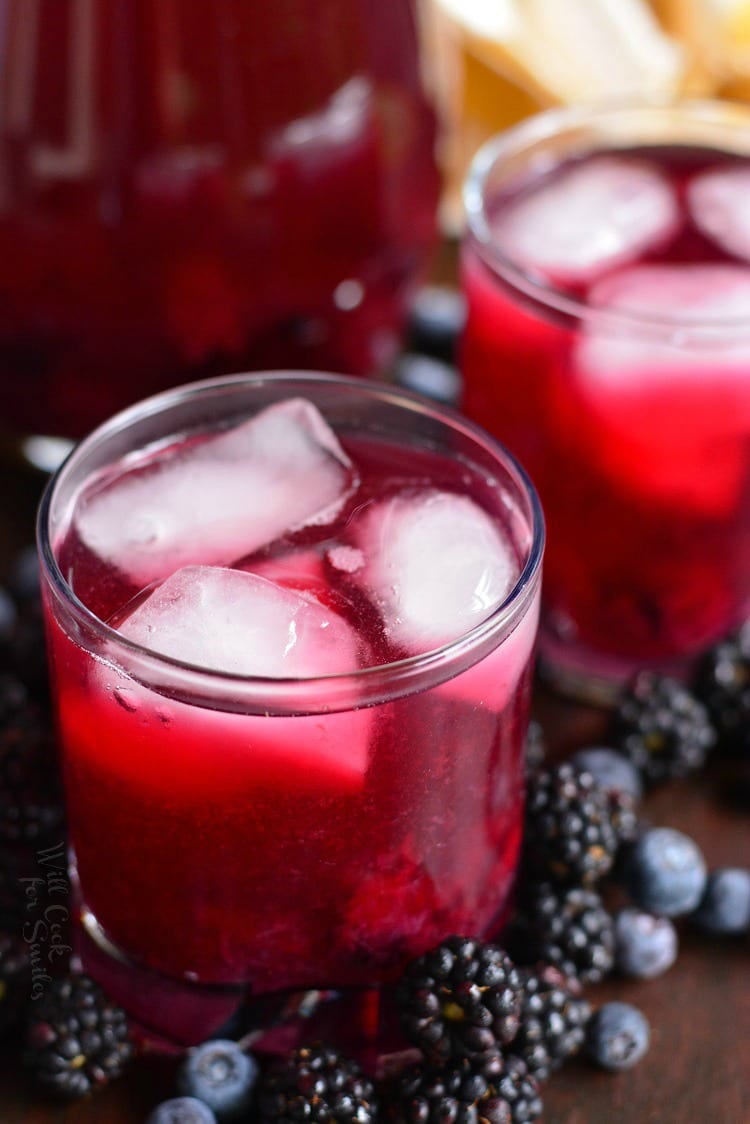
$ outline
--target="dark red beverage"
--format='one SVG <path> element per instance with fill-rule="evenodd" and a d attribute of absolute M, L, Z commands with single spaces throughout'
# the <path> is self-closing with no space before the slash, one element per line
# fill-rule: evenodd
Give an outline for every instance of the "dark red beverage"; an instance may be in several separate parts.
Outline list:
<path fill-rule="evenodd" d="M 7 0 L 0 44 L 0 177 L 0 430 L 81 436 L 116 410 L 156 390 L 199 376 L 268 366 L 323 367 L 359 374 L 381 372 L 394 355 L 409 291 L 432 243 L 437 192 L 433 118 L 419 82 L 417 43 L 411 0 L 282 0 L 260 4 L 237 0 L 34 0 Z"/>
<path fill-rule="evenodd" d="M 690 110 L 558 114 L 533 123 L 481 158 L 477 179 L 469 186 L 470 228 L 462 264 L 470 314 L 463 349 L 467 412 L 507 442 L 528 467 L 541 493 L 549 528 L 541 651 L 560 679 L 620 679 L 641 666 L 679 667 L 743 620 L 750 606 L 750 155 L 740 155 L 750 117 L 707 107 Z"/>
<path fill-rule="evenodd" d="M 185 402 L 164 404 L 159 443 L 130 453 L 103 460 L 90 442 L 49 501 L 62 514 L 52 543 L 62 579 L 51 578 L 47 591 L 54 688 L 60 724 L 72 844 L 88 925 L 129 961 L 193 986 L 245 984 L 255 994 L 322 986 L 369 986 L 392 978 L 408 959 L 454 931 L 489 933 L 505 918 L 519 848 L 530 663 L 537 619 L 539 530 L 515 469 L 509 473 L 466 435 L 411 401 L 344 382 L 287 380 L 229 384 L 227 418 L 184 435 Z M 60 579 L 97 617 L 63 604 Z M 216 404 L 217 391 L 207 386 L 188 405 Z M 326 422 L 309 402 L 321 389 Z M 277 402 L 247 422 L 250 407 Z M 196 487 L 215 490 L 211 509 Z M 240 481 L 228 506 L 220 497 Z"/>

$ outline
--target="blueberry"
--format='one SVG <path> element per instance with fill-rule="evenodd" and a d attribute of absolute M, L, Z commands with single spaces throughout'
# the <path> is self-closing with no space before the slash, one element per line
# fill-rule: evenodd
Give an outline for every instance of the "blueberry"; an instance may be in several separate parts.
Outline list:
<path fill-rule="evenodd" d="M 8 587 L 10 592 L 17 601 L 21 602 L 35 600 L 40 597 L 40 567 L 38 554 L 35 546 L 27 546 L 17 554 L 12 564 L 8 578 Z"/>
<path fill-rule="evenodd" d="M 12 635 L 17 617 L 17 613 L 14 602 L 8 593 L 4 589 L 0 587 L 0 645 L 7 645 Z"/>
<path fill-rule="evenodd" d="M 465 324 L 466 314 L 465 298 L 456 289 L 440 286 L 425 286 L 417 294 L 410 309 L 408 334 L 411 348 L 417 352 L 450 362 L 455 359 L 457 342 Z"/>
<path fill-rule="evenodd" d="M 218 1119 L 222 1121 L 234 1119 L 247 1111 L 258 1074 L 257 1062 L 242 1050 L 236 1042 L 225 1039 L 214 1039 L 206 1042 L 188 1052 L 177 1074 L 177 1087 L 179 1092 L 185 1096 L 197 1098 L 210 1107 Z"/>
<path fill-rule="evenodd" d="M 640 1010 L 629 1004 L 618 1002 L 611 1002 L 605 1004 L 596 1011 L 587 1024 L 586 1039 L 586 1052 L 593 1061 L 604 1068 L 615 1071 L 626 1070 L 635 1065 L 647 1052 L 650 1040 L 650 1028 L 647 1020 Z"/>
<path fill-rule="evenodd" d="M 623 861 L 623 880 L 628 891 L 636 904 L 646 911 L 672 917 L 692 912 L 701 900 L 706 884 L 706 866 L 701 851 L 689 837 L 678 831 L 668 828 L 654 828 L 645 832 L 626 852 Z"/>
<path fill-rule="evenodd" d="M 572 763 L 578 768 L 589 772 L 601 787 L 611 792 L 619 792 L 628 795 L 637 803 L 642 797 L 643 787 L 640 772 L 625 755 L 609 747 L 591 747 L 579 750 L 572 756 Z"/>
<path fill-rule="evenodd" d="M 457 404 L 461 395 L 461 381 L 459 373 L 455 367 L 445 362 L 431 357 L 410 353 L 406 353 L 397 360 L 394 375 L 397 384 L 434 401 L 453 406 Z"/>
<path fill-rule="evenodd" d="M 669 919 L 652 915 L 633 908 L 627 908 L 620 911 L 615 920 L 615 957 L 617 967 L 624 975 L 641 979 L 651 979 L 667 971 L 676 960 L 678 948 L 677 934 L 673 924 Z"/>
<path fill-rule="evenodd" d="M 737 934 L 750 929 L 750 871 L 742 868 L 719 868 L 709 875 L 702 899 L 691 919 L 697 927 L 708 933 L 717 934 Z"/>
<path fill-rule="evenodd" d="M 217 1124 L 216 1117 L 209 1107 L 199 1100 L 192 1097 L 180 1097 L 168 1100 L 159 1105 L 147 1118 L 146 1124 Z"/>
<path fill-rule="evenodd" d="M 526 754 L 526 768 L 528 772 L 532 772 L 543 767 L 546 754 L 546 742 L 543 729 L 540 723 L 535 720 L 530 720 L 528 727 L 525 746 Z"/>

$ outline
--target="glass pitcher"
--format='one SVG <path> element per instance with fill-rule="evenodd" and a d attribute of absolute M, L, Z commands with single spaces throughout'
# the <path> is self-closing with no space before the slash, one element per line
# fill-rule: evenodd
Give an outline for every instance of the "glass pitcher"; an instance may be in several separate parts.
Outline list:
<path fill-rule="evenodd" d="M 416 26 L 411 0 L 197 0 L 0 0 L 0 431 L 80 436 L 113 411 L 158 389 L 191 378 L 247 368 L 301 365 L 372 375 L 383 370 L 395 352 L 407 298 L 434 236 L 438 180 L 433 156 L 434 120 L 420 81 Z"/>

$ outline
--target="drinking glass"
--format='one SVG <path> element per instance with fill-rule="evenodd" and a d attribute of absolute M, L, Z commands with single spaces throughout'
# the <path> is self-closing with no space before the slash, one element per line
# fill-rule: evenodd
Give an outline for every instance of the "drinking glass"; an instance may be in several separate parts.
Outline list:
<path fill-rule="evenodd" d="M 159 395 L 116 416 L 80 444 L 49 485 L 40 509 L 39 534 L 53 694 L 58 720 L 70 828 L 71 858 L 92 971 L 146 1027 L 182 1041 L 203 1037 L 226 1016 L 226 996 L 275 994 L 309 988 L 369 988 L 395 977 L 407 961 L 453 932 L 491 934 L 506 918 L 521 838 L 525 739 L 540 583 L 543 525 L 535 494 L 521 467 L 492 438 L 456 414 L 404 392 L 332 376 L 279 373 L 204 381 Z M 282 401 L 300 397 L 315 405 L 362 473 L 361 488 L 338 521 L 342 528 L 379 499 L 384 469 L 394 478 L 427 480 L 479 502 L 515 557 L 518 572 L 503 600 L 452 641 L 378 665 L 372 660 L 344 673 L 279 678 L 219 672 L 162 654 L 156 643 L 135 642 L 114 627 L 137 601 L 122 606 L 129 560 L 93 556 L 79 530 L 94 497 L 123 471 L 141 472 L 143 450 L 168 450 L 174 456 Z M 247 566 L 289 588 L 328 605 L 334 597 L 317 546 L 330 532 L 314 525 L 303 534 L 305 549 Z M 354 624 L 369 643 L 383 642 L 369 607 Z M 400 563 L 421 566 L 429 584 L 434 559 Z M 346 572 L 358 565 L 349 546 L 341 564 Z M 252 520 L 252 486 L 245 494 Z"/>
<path fill-rule="evenodd" d="M 644 666 L 685 675 L 696 655 L 741 623 L 750 609 L 750 195 L 750 110 L 726 104 L 686 103 L 671 106 L 580 108 L 547 112 L 493 139 L 477 155 L 464 192 L 469 223 L 462 254 L 462 281 L 468 300 L 468 322 L 462 349 L 466 412 L 509 445 L 527 467 L 540 493 L 549 527 L 540 646 L 543 666 L 560 687 L 591 698 L 611 699 L 622 682 Z"/>

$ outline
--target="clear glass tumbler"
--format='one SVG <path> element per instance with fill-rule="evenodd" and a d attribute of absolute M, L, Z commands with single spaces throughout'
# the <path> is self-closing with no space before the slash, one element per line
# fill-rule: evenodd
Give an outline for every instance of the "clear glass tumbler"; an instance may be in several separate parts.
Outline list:
<path fill-rule="evenodd" d="M 539 596 L 544 527 L 535 494 L 521 467 L 489 436 L 457 415 L 402 392 L 334 377 L 293 373 L 234 377 L 192 385 L 154 397 L 113 418 L 80 444 L 48 487 L 38 519 L 53 691 L 59 724 L 75 877 L 93 970 L 146 1026 L 182 1040 L 204 1037 L 218 1019 L 199 1003 L 226 990 L 259 995 L 309 988 L 369 988 L 395 976 L 406 961 L 454 931 L 487 934 L 506 916 L 521 837 L 525 735 Z M 200 538 L 189 564 L 217 563 L 215 505 L 206 503 L 205 476 L 227 467 L 210 449 L 227 448 L 261 410 L 302 399 L 315 406 L 331 429 L 324 438 L 317 423 L 303 435 L 329 451 L 339 441 L 358 474 L 333 517 L 282 534 L 210 579 L 260 583 L 274 600 L 268 632 L 247 642 L 273 649 L 277 600 L 294 602 L 295 629 L 311 615 L 357 659 L 333 672 L 242 674 L 198 666 L 188 644 L 165 656 L 158 621 L 149 644 L 122 624 L 134 621 L 148 591 L 161 588 Z M 387 604 L 391 583 L 434 589 L 433 606 L 450 597 L 465 564 L 483 569 L 486 544 L 502 541 L 514 568 L 506 592 L 488 608 L 473 606 L 470 625 L 444 643 L 428 618 L 425 642 L 415 648 L 404 630 L 408 597 L 385 626 L 379 618 L 384 602 L 372 594 L 369 549 L 393 526 L 401 537 L 379 586 Z M 188 490 L 189 530 L 180 547 L 145 567 L 141 550 L 155 535 L 150 487 L 197 453 L 201 476 Z M 428 545 L 413 542 L 412 503 L 445 503 L 460 522 L 441 531 L 446 567 Z M 115 496 L 114 547 L 93 548 L 92 516 L 123 483 L 145 537 L 120 535 L 120 520 L 131 518 Z M 480 553 L 461 532 L 464 516 L 481 522 Z M 256 518 L 253 487 L 242 484 L 248 524 Z M 234 633 L 237 610 L 231 602 L 226 614 L 226 633 Z M 243 468 L 230 460 L 225 489 Z"/>
<path fill-rule="evenodd" d="M 683 672 L 700 651 L 740 624 L 750 606 L 750 109 L 723 104 L 689 103 L 667 107 L 572 109 L 545 113 L 494 139 L 478 153 L 464 193 L 469 222 L 462 258 L 462 280 L 468 299 L 468 323 L 462 351 L 466 412 L 505 442 L 526 465 L 540 492 L 549 527 L 540 649 L 544 665 L 560 686 L 591 696 L 610 698 L 620 683 L 643 666 Z"/>

